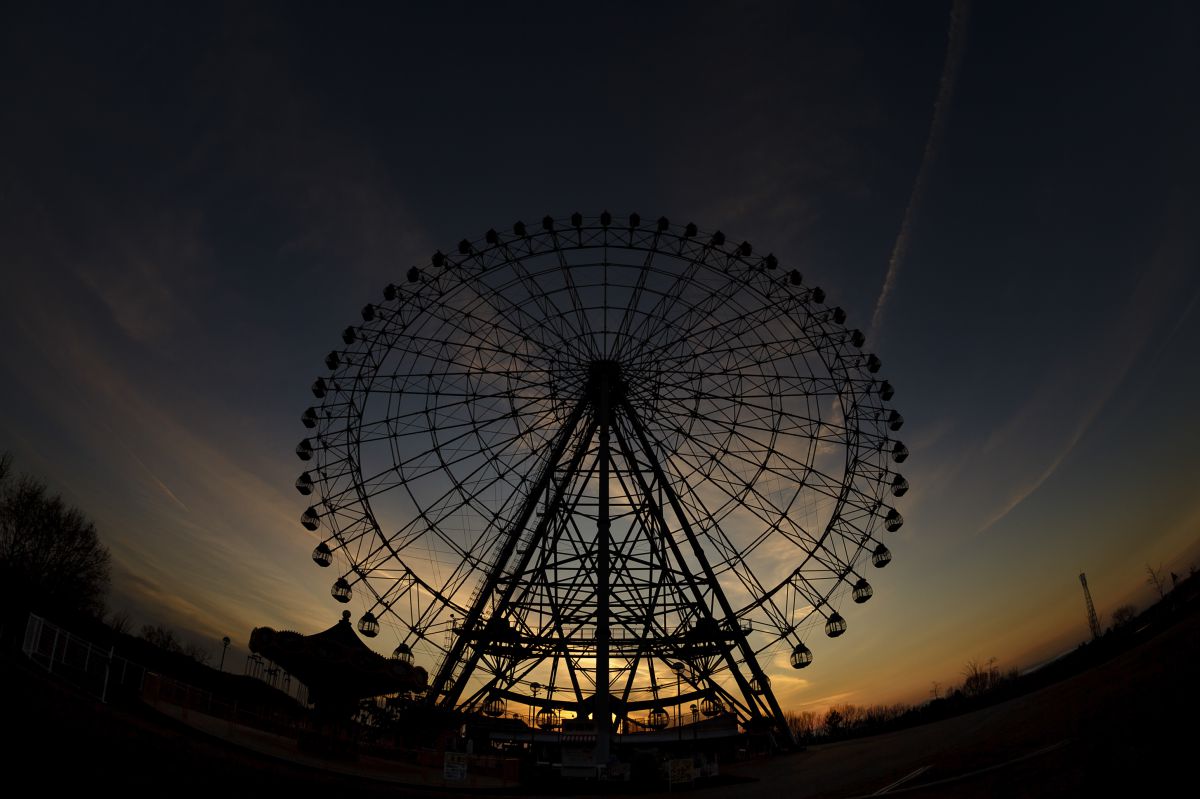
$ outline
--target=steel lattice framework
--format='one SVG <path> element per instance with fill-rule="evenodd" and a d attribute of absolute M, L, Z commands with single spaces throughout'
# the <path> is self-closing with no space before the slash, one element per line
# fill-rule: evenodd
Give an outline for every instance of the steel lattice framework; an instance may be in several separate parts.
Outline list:
<path fill-rule="evenodd" d="M 769 674 L 812 662 L 806 641 L 817 628 L 834 637 L 846 630 L 839 603 L 871 598 L 862 563 L 884 566 L 891 558 L 880 531 L 899 529 L 903 518 L 887 501 L 908 487 L 892 465 L 908 456 L 904 445 L 889 437 L 904 421 L 888 404 L 893 390 L 840 308 L 825 306 L 823 291 L 746 243 L 731 246 L 722 234 L 630 218 L 617 224 L 608 216 L 545 221 L 460 243 L 452 255 L 439 252 L 362 310 L 363 324 L 347 328 L 312 391 L 321 402 L 302 416 L 311 433 L 296 450 L 312 467 L 297 480 L 298 491 L 320 497 L 302 516 L 303 525 L 323 535 L 313 557 L 319 565 L 340 564 L 333 597 L 364 604 L 359 630 L 375 636 L 382 625 L 398 637 L 397 656 L 413 657 L 431 669 L 429 703 L 497 713 L 507 699 L 533 707 L 546 727 L 565 709 L 596 719 L 602 757 L 613 718 L 660 727 L 669 706 L 700 701 L 706 713 L 735 712 L 745 725 L 786 730 Z"/>

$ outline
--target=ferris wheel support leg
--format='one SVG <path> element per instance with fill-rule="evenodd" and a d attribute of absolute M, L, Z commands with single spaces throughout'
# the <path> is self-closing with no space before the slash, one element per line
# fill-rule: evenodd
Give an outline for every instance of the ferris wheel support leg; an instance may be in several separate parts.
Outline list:
<path fill-rule="evenodd" d="M 651 469 L 662 488 L 691 546 L 694 556 L 701 567 L 725 618 L 732 624 L 738 625 L 736 642 L 743 660 L 755 674 L 763 674 L 753 650 L 744 634 L 740 634 L 740 626 L 732 606 L 722 590 L 705 552 L 691 525 L 682 503 L 658 461 L 648 435 L 631 403 L 622 397 L 620 406 L 627 418 Z M 746 677 L 727 654 L 731 671 L 753 715 L 757 716 L 758 705 L 755 699 L 755 692 Z M 763 695 L 772 713 L 776 726 L 791 740 L 790 731 L 786 724 L 782 710 L 770 686 L 763 686 Z"/>
<path fill-rule="evenodd" d="M 630 472 L 636 476 L 639 489 L 645 501 L 646 506 L 656 522 L 663 537 L 680 568 L 686 563 L 681 551 L 669 531 L 661 504 L 655 500 L 651 487 L 646 481 L 619 427 L 613 429 L 617 436 L 620 448 L 628 460 Z M 756 716 L 761 713 L 753 701 L 742 702 L 710 679 L 704 678 L 697 680 L 690 674 L 686 679 L 689 685 L 698 691 L 717 691 L 725 694 L 733 704 L 746 710 L 748 715 Z M 703 591 L 694 580 L 686 579 L 686 583 L 691 590 L 697 607 L 712 621 L 717 621 L 710 611 Z M 740 673 L 737 662 L 726 647 L 721 647 L 721 655 L 736 678 Z M 685 652 L 675 648 L 674 658 L 679 661 L 688 659 Z"/>
<path fill-rule="evenodd" d="M 598 546 L 597 577 L 596 636 L 597 640 L 595 709 L 596 739 L 594 762 L 598 767 L 608 763 L 611 744 L 612 722 L 610 708 L 610 596 L 610 486 L 610 430 L 612 402 L 618 389 L 619 377 L 603 375 L 596 379 L 596 415 L 599 428 L 599 467 L 597 541 Z"/>
<path fill-rule="evenodd" d="M 635 457 L 619 427 L 614 427 L 614 432 L 618 440 L 618 446 L 628 461 L 630 474 L 634 475 L 647 508 L 660 530 L 663 538 L 680 566 L 685 562 L 682 553 L 674 539 L 669 535 L 665 517 L 660 504 L 655 500 L 652 490 L 638 466 Z M 685 580 L 691 590 L 697 606 L 707 611 L 707 603 L 702 589 L 692 580 Z"/>
<path fill-rule="evenodd" d="M 515 666 L 504 674 L 494 673 L 481 687 L 477 689 L 459 704 L 459 708 L 472 709 L 482 706 L 489 695 L 498 694 L 507 699 L 526 699 L 511 691 L 512 687 L 528 676 L 530 672 L 546 659 L 544 655 L 532 659 L 528 666 L 524 662 L 519 669 Z"/>
<path fill-rule="evenodd" d="M 596 431 L 594 420 L 588 426 L 562 478 L 558 483 L 544 516 L 535 529 L 514 571 L 519 573 L 526 570 L 533 553 L 544 539 L 550 520 L 558 513 L 570 482 L 577 471 Z M 511 555 L 512 548 L 506 545 L 506 549 L 497 557 L 484 588 L 480 591 L 473 609 L 478 609 L 473 628 L 465 625 L 455 643 L 458 654 L 452 659 L 449 654 L 442 668 L 449 676 L 465 651 L 467 642 L 479 633 L 482 614 L 504 571 L 503 566 Z M 483 641 L 467 655 L 462 669 L 445 692 L 444 705 L 451 706 L 457 702 L 483 654 Z M 507 607 L 516 586 L 512 580 L 507 582 L 495 601 L 495 607 Z M 515 546 L 528 518 L 524 522 L 514 525 L 507 542 Z M 535 508 L 541 490 L 532 492 L 526 504 L 529 509 Z M 553 473 L 562 452 L 556 452 L 547 467 L 547 473 Z M 582 702 L 582 695 L 576 682 L 576 694 Z M 554 623 L 561 630 L 561 620 L 556 617 Z M 436 700 L 437 692 L 431 692 L 431 696 Z"/>
<path fill-rule="evenodd" d="M 615 431 L 621 448 L 629 462 L 630 472 L 637 476 L 637 482 L 647 507 L 658 525 L 664 539 L 681 568 L 685 563 L 684 555 L 671 535 L 660 503 L 656 501 L 650 486 L 642 475 L 633 455 L 618 427 Z M 687 678 L 689 685 L 699 691 L 715 691 L 725 694 L 735 706 L 743 708 L 749 716 L 759 716 L 761 712 L 750 693 L 744 696 L 745 702 L 731 694 L 707 677 L 698 680 L 689 674 Z M 690 587 L 697 607 L 712 621 L 717 621 L 710 611 L 703 591 L 694 580 L 686 579 L 686 584 Z M 727 647 L 721 647 L 721 655 L 739 683 L 739 689 L 745 681 L 737 662 Z M 686 653 L 676 649 L 674 657 L 678 660 L 687 660 Z M 714 587 L 714 597 L 721 591 L 714 580 L 708 580 Z M 686 519 L 681 518 L 682 524 L 687 525 Z"/>
<path fill-rule="evenodd" d="M 438 702 L 438 697 L 442 695 L 441 704 L 451 706 L 458 700 L 481 654 L 481 646 L 477 646 L 467 658 L 463 668 L 448 687 L 455 668 L 463 658 L 469 640 L 481 631 L 480 619 L 499 583 L 506 566 L 536 509 L 540 497 L 552 483 L 554 472 L 579 424 L 588 405 L 585 400 L 578 403 L 563 427 L 546 462 L 545 468 L 529 493 L 506 537 L 502 550 L 497 556 L 463 623 L 461 630 L 442 663 L 427 695 L 430 702 Z M 530 545 L 525 548 L 518 571 L 523 570 L 535 549 L 534 545 L 544 534 L 554 513 L 546 512 L 534 531 Z M 561 502 L 571 475 L 587 448 L 587 440 L 576 451 L 566 475 L 556 488 L 552 504 L 556 506 Z M 504 607 L 515 587 L 511 582 L 504 589 L 498 605 Z M 590 426 L 584 437 L 589 440 L 595 428 L 594 424 Z"/>

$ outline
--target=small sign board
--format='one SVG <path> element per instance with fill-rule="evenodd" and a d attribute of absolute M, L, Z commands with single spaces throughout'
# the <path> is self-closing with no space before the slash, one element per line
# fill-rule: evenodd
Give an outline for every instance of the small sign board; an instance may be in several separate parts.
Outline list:
<path fill-rule="evenodd" d="M 668 762 L 668 778 L 669 784 L 688 783 L 694 781 L 694 765 L 691 757 L 673 759 Z"/>
<path fill-rule="evenodd" d="M 465 780 L 467 775 L 467 755 L 463 753 L 449 752 L 445 752 L 444 761 L 443 778 L 448 781 L 458 781 Z"/>

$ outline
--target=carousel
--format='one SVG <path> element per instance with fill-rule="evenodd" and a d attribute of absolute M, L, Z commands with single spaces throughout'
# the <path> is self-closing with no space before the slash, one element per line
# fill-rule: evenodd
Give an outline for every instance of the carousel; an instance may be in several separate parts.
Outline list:
<path fill-rule="evenodd" d="M 350 612 L 343 612 L 341 620 L 324 631 L 306 636 L 293 631 L 277 631 L 268 627 L 255 628 L 251 633 L 249 645 L 251 651 L 274 663 L 307 686 L 309 699 L 314 706 L 313 727 L 301 732 L 301 746 L 334 754 L 346 751 L 353 739 L 350 722 L 362 700 L 374 697 L 423 692 L 427 684 L 427 672 L 422 668 L 413 664 L 412 652 L 402 645 L 395 650 L 390 658 L 381 656 L 364 644 L 350 622 Z"/>

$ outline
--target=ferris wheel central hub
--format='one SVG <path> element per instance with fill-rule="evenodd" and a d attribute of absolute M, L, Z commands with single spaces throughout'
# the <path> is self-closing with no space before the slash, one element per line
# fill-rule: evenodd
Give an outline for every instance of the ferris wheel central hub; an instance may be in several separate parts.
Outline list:
<path fill-rule="evenodd" d="M 624 385 L 621 366 L 618 361 L 610 359 L 597 359 L 589 362 L 589 374 L 587 386 L 587 398 L 592 402 L 599 405 L 603 397 L 610 404 L 620 399 L 623 393 Z"/>

